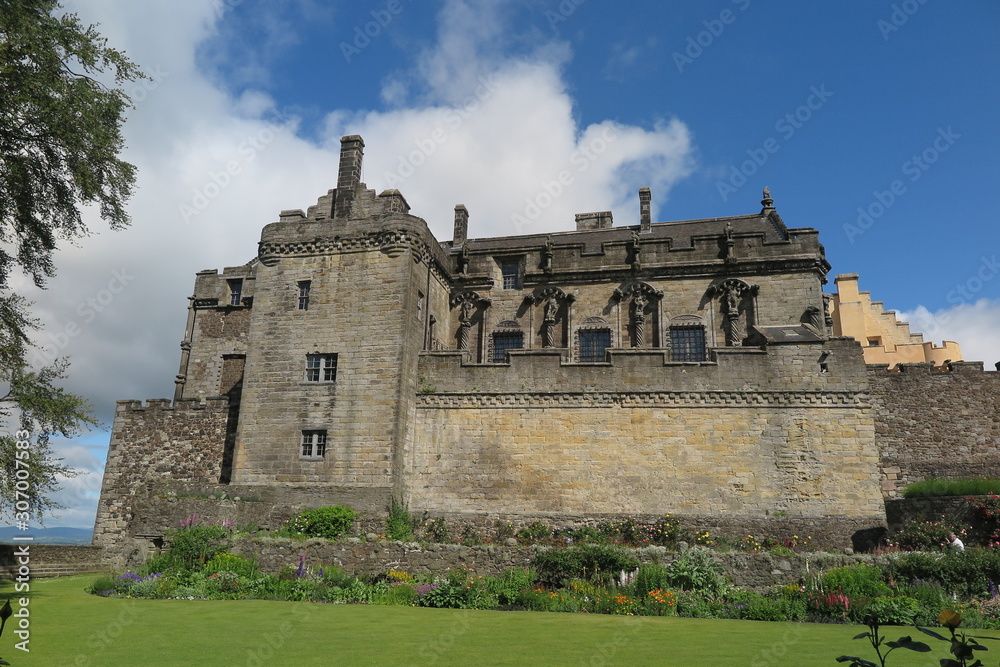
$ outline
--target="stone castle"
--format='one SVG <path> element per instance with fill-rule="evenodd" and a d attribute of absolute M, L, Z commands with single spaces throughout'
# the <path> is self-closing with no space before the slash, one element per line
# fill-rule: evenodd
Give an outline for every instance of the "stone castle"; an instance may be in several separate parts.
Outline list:
<path fill-rule="evenodd" d="M 829 267 L 816 229 L 786 227 L 766 188 L 760 211 L 733 217 L 653 223 L 649 188 L 641 188 L 636 222 L 615 227 L 610 212 L 577 214 L 575 231 L 484 239 L 469 239 L 469 211 L 456 205 L 452 240 L 439 242 L 397 189 L 377 194 L 360 181 L 364 141 L 343 137 L 337 185 L 306 210 L 286 210 L 262 231 L 258 256 L 243 266 L 198 272 L 190 303 L 174 399 L 118 402 L 94 538 L 113 558 L 159 538 L 200 502 L 215 502 L 212 512 L 273 524 L 302 507 L 343 503 L 380 516 L 393 497 L 447 519 L 577 522 L 614 515 L 653 516 L 667 513 L 702 528 L 738 534 L 809 533 L 820 543 L 843 546 L 886 525 L 885 505 L 904 484 L 927 476 L 983 475 L 1000 461 L 1000 373 L 984 372 L 982 363 L 935 359 L 938 348 L 902 333 L 925 357 L 894 367 L 866 364 L 864 329 L 835 317 L 859 302 L 855 275 L 838 277 L 853 285 L 852 301 L 823 293 Z"/>

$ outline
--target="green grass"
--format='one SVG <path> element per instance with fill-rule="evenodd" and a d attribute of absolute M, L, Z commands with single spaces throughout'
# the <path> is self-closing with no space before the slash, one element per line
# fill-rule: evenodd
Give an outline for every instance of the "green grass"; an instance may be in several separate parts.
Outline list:
<path fill-rule="evenodd" d="M 910 484 L 903 489 L 902 494 L 904 498 L 979 495 L 986 495 L 990 493 L 1000 493 L 1000 479 L 984 478 L 938 479 L 931 478 Z"/>
<path fill-rule="evenodd" d="M 239 665 L 677 665 L 793 665 L 805 667 L 836 664 L 835 657 L 846 653 L 874 659 L 870 646 L 850 638 L 864 629 L 856 626 L 522 612 L 472 611 L 402 607 L 251 601 L 133 600 L 95 597 L 82 590 L 94 577 L 79 576 L 32 581 L 30 655 L 14 649 L 15 636 L 10 621 L 0 643 L 0 655 L 14 665 L 93 666 L 177 665 L 204 666 Z M 945 653 L 935 645 L 933 656 L 893 653 L 888 664 L 900 667 L 934 664 Z M 890 640 L 909 632 L 903 628 L 889 628 Z M 12 591 L 7 581 L 0 589 L 0 598 Z"/>

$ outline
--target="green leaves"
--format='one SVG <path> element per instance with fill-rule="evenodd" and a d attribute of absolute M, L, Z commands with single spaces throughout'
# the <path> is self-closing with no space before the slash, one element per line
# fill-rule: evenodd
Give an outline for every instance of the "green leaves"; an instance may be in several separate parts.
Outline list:
<path fill-rule="evenodd" d="M 57 0 L 0 0 L 0 389 L 0 425 L 18 419 L 29 447 L 19 447 L 13 437 L 0 438 L 0 510 L 17 509 L 17 520 L 38 519 L 57 505 L 46 498 L 57 486 L 57 477 L 77 474 L 54 458 L 47 442 L 51 435 L 71 436 L 96 423 L 87 402 L 56 385 L 65 376 L 65 359 L 35 370 L 27 358 L 38 323 L 28 315 L 29 302 L 9 290 L 9 277 L 18 267 L 40 287 L 56 272 L 51 258 L 59 240 L 79 238 L 89 233 L 81 218 L 80 206 L 95 205 L 112 228 L 122 228 L 130 222 L 125 207 L 135 180 L 135 167 L 117 158 L 125 144 L 120 129 L 131 102 L 120 86 L 145 77 L 122 52 L 109 48 L 94 26 L 83 26 L 75 14 L 60 14 Z"/>

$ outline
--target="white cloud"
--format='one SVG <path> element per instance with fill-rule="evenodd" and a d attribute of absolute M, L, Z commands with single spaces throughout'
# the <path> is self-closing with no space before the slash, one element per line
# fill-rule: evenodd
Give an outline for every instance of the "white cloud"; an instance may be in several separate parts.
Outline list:
<path fill-rule="evenodd" d="M 320 141 L 312 142 L 296 135 L 297 119 L 264 93 L 253 89 L 235 98 L 217 79 L 219 73 L 199 70 L 196 53 L 209 39 L 230 41 L 230 58 L 246 46 L 214 4 L 195 1 L 165 3 L 112 0 L 70 0 L 64 5 L 88 23 L 101 23 L 99 30 L 154 78 L 132 89 L 136 105 L 125 127 L 128 159 L 139 167 L 138 189 L 130 204 L 133 225 L 114 234 L 89 210 L 86 218 L 95 235 L 60 249 L 54 260 L 59 273 L 42 292 L 19 279 L 14 286 L 34 300 L 43 331 L 38 339 L 48 351 L 72 358 L 67 389 L 90 398 L 108 427 L 116 399 L 171 397 L 189 296 L 196 270 L 242 264 L 255 256 L 260 229 L 285 208 L 306 208 L 336 183 L 340 134 L 361 133 L 367 141 L 366 180 L 376 190 L 397 186 L 440 238 L 450 238 L 453 204 L 464 203 L 470 207 L 472 237 L 573 228 L 573 212 L 613 209 L 619 225 L 638 222 L 637 187 L 653 186 L 654 209 L 666 200 L 670 187 L 691 170 L 691 141 L 686 126 L 676 119 L 662 119 L 645 128 L 606 122 L 580 127 L 560 69 L 571 56 L 566 44 L 537 36 L 511 33 L 504 2 L 449 0 L 440 14 L 438 40 L 408 68 L 378 74 L 392 110 L 330 109 Z M 58 522 L 84 526 L 94 515 L 101 471 L 79 456 L 79 444 L 57 443 L 60 452 L 90 472 L 65 482 L 58 498 L 70 507 Z M 233 75 L 243 81 L 267 81 L 267 60 L 296 39 L 294 35 L 277 36 L 267 31 L 267 52 Z M 399 164 L 428 139 L 436 145 L 405 178 L 398 174 Z M 341 52 L 317 54 L 316 67 L 343 67 Z M 553 196 L 561 171 L 570 177 Z M 447 132 L 445 141 L 434 141 L 438 127 Z M 515 226 L 514 215 L 521 215 L 529 224 Z"/>
<path fill-rule="evenodd" d="M 1000 300 L 981 299 L 973 303 L 963 303 L 952 307 L 932 312 L 922 305 L 909 312 L 899 312 L 897 315 L 900 320 L 911 323 L 910 330 L 915 333 L 923 333 L 925 341 L 933 341 L 938 344 L 944 340 L 957 342 L 960 346 L 964 360 L 969 361 L 983 361 L 986 370 L 995 370 L 995 365 L 1000 359 Z"/>

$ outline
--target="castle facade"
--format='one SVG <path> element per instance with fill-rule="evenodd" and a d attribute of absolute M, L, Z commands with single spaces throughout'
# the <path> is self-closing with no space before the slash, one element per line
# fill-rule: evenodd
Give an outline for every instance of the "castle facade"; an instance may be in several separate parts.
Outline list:
<path fill-rule="evenodd" d="M 859 341 L 839 334 L 824 287 L 830 267 L 815 229 L 787 227 L 765 188 L 761 209 L 747 215 L 676 222 L 652 222 L 649 188 L 639 189 L 638 216 L 629 224 L 615 226 L 610 212 L 577 214 L 575 231 L 481 239 L 469 238 L 470 212 L 456 205 L 452 240 L 439 242 L 396 189 L 377 194 L 360 182 L 364 143 L 359 136 L 343 137 L 337 186 L 306 210 L 286 210 L 262 231 L 258 255 L 245 265 L 198 272 L 189 307 L 174 400 L 119 401 L 94 539 L 116 553 L 164 532 L 187 507 L 182 499 L 219 494 L 219 512 L 251 512 L 265 524 L 303 506 L 341 503 L 380 513 L 394 496 L 437 516 L 572 521 L 626 514 L 647 516 L 669 514 L 724 533 L 807 531 L 837 545 L 885 524 L 885 503 L 904 483 L 930 475 L 964 475 L 998 461 L 998 375 L 969 362 L 903 364 L 899 369 L 867 365 Z M 967 419 L 941 413 L 924 429 L 931 404 L 963 406 Z M 951 442 L 965 456 L 934 459 Z M 234 497 L 251 497 L 264 503 L 244 510 Z"/>

